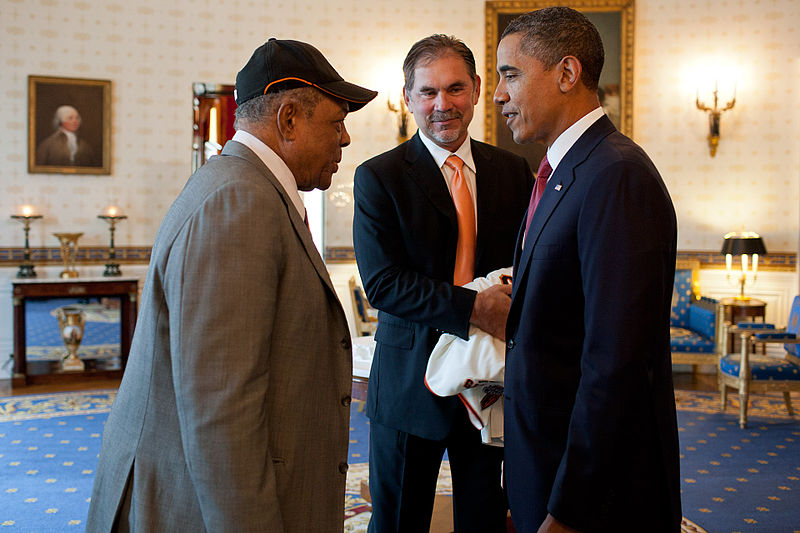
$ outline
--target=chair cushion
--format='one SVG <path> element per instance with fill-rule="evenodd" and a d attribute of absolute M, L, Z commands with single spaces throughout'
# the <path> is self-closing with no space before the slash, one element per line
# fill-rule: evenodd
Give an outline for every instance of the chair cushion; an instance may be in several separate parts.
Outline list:
<path fill-rule="evenodd" d="M 758 330 L 775 330 L 775 325 L 771 323 L 765 323 L 742 321 L 744 322 L 737 322 L 736 326 L 743 329 Z"/>
<path fill-rule="evenodd" d="M 751 379 L 756 380 L 800 380 L 800 367 L 788 361 L 759 354 L 750 354 Z M 728 375 L 735 377 L 739 377 L 739 371 L 741 355 L 734 353 L 720 358 L 720 371 Z"/>
<path fill-rule="evenodd" d="M 754 334 L 754 338 L 761 340 L 792 340 L 796 339 L 796 335 L 793 333 L 770 333 L 767 332 L 763 333 L 758 333 Z"/>
<path fill-rule="evenodd" d="M 675 327 L 670 327 L 670 336 L 671 352 L 678 352 L 714 353 L 715 349 L 715 344 L 712 339 L 706 337 L 685 328 Z"/>
<path fill-rule="evenodd" d="M 702 308 L 698 305 L 691 305 L 689 311 L 689 329 L 700 334 L 709 339 L 713 339 L 715 336 L 715 315 L 714 311 Z"/>

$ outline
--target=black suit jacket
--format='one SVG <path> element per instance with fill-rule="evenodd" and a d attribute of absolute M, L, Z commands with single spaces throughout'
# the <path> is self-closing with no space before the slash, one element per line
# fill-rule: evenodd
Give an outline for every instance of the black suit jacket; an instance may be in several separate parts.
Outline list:
<path fill-rule="evenodd" d="M 505 401 L 505 475 L 512 517 L 519 533 L 535 532 L 548 513 L 580 531 L 679 531 L 680 518 L 678 441 L 669 347 L 669 318 L 676 252 L 676 218 L 669 195 L 653 163 L 637 145 L 617 131 L 606 117 L 600 118 L 580 138 L 555 169 L 532 220 L 525 247 L 521 250 L 521 234 L 516 248 L 512 305 L 507 325 Z"/>
<path fill-rule="evenodd" d="M 428 391 L 424 383 L 424 374 L 431 351 L 442 330 L 467 339 L 475 291 L 452 285 L 457 241 L 457 221 L 455 208 L 442 174 L 417 133 L 411 140 L 360 165 L 355 172 L 354 244 L 358 266 L 368 300 L 379 310 L 375 352 L 368 387 L 367 413 L 370 418 L 386 426 L 429 439 L 439 440 L 447 436 L 458 401 L 455 397 L 440 398 Z M 476 169 L 477 208 L 477 241 L 475 276 L 482 276 L 498 268 L 511 265 L 517 231 L 528 204 L 533 178 L 525 159 L 472 139 L 471 147 Z"/>

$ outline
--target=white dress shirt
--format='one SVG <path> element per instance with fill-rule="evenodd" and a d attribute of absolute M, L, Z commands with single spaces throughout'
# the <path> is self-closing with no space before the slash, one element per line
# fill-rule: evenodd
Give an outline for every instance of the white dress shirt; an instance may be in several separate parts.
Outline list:
<path fill-rule="evenodd" d="M 558 165 L 569 150 L 588 128 L 605 114 L 602 107 L 598 107 L 585 115 L 564 131 L 553 143 L 547 150 L 547 159 L 552 169 L 550 176 L 552 177 Z"/>
<path fill-rule="evenodd" d="M 237 130 L 232 139 L 243 144 L 252 150 L 275 176 L 286 192 L 301 218 L 305 219 L 306 213 L 305 207 L 297 187 L 297 182 L 291 171 L 282 159 L 269 147 L 256 137 L 248 132 L 243 130 Z"/>
<path fill-rule="evenodd" d="M 442 172 L 444 179 L 452 197 L 452 192 L 451 183 L 454 170 L 444 163 L 450 155 L 456 155 L 463 161 L 462 174 L 466 182 L 473 201 L 473 205 L 475 212 L 476 230 L 477 232 L 477 202 L 476 179 L 476 171 L 471 149 L 471 144 L 469 135 L 456 152 L 451 152 L 437 145 L 420 131 L 419 136 L 425 146 Z"/>

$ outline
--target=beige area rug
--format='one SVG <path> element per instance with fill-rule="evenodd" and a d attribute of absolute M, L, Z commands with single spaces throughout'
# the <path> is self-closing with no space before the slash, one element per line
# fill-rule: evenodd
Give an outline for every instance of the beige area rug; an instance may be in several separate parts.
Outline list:
<path fill-rule="evenodd" d="M 345 522 L 344 529 L 345 533 L 366 533 L 371 515 L 370 506 L 364 499 L 354 494 L 359 494 L 362 481 L 368 482 L 368 463 L 363 463 L 351 464 L 347 476 L 347 481 L 345 509 Z M 452 489 L 449 462 L 444 461 L 440 470 L 437 486 L 437 494 L 448 496 L 452 494 Z M 681 533 L 708 533 L 707 531 L 690 520 L 683 518 L 681 526 Z M 436 533 L 432 528 L 431 533 Z"/>

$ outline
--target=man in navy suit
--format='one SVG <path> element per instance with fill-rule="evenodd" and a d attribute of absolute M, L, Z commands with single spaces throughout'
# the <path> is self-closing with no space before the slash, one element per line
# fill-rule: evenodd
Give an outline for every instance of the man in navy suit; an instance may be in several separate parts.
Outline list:
<path fill-rule="evenodd" d="M 481 90 L 472 52 L 458 39 L 436 34 L 413 45 L 404 63 L 404 98 L 419 127 L 419 132 L 405 143 L 360 165 L 355 174 L 354 244 L 360 274 L 370 303 L 379 310 L 376 347 L 368 385 L 367 413 L 370 418 L 370 491 L 373 508 L 370 533 L 421 532 L 429 529 L 438 471 L 446 449 L 452 474 L 455 532 L 505 532 L 507 505 L 500 483 L 502 450 L 481 444 L 479 431 L 471 425 L 465 408 L 456 397 L 439 398 L 425 388 L 424 375 L 430 354 L 442 331 L 467 339 L 470 323 L 502 338 L 510 302 L 509 287 L 498 285 L 480 293 L 459 286 L 470 279 L 512 264 L 515 238 L 532 189 L 532 174 L 524 159 L 470 138 L 467 129 Z M 464 164 L 460 171 L 467 186 L 472 207 L 458 215 L 451 193 L 457 179 L 447 160 L 454 155 Z M 474 250 L 467 257 L 473 267 L 465 280 L 456 281 L 456 267 L 460 235 L 475 234 Z M 460 217 L 471 212 L 472 222 L 459 231 Z"/>
<path fill-rule="evenodd" d="M 497 64 L 500 80 L 494 96 L 517 143 L 539 142 L 547 146 L 549 169 L 543 164 L 540 175 L 552 171 L 537 205 L 533 201 L 516 245 L 512 302 L 506 328 L 505 417 L 505 478 L 512 518 L 518 532 L 679 532 L 681 519 L 677 428 L 669 349 L 669 318 L 676 250 L 676 220 L 672 203 L 659 173 L 641 148 L 616 130 L 599 105 L 597 92 L 604 51 L 597 30 L 585 16 L 570 8 L 547 8 L 518 17 L 507 26 L 497 49 Z"/>

